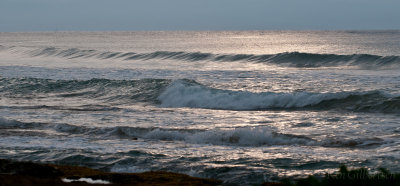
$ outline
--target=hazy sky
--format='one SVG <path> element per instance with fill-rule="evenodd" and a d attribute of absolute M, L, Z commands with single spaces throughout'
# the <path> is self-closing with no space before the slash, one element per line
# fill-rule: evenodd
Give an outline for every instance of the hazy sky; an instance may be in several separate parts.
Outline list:
<path fill-rule="evenodd" d="M 400 0 L 0 0 L 0 31 L 44 31 L 67 30 L 153 30 L 278 30 L 284 29 L 319 30 L 376 29 L 400 29 Z"/>

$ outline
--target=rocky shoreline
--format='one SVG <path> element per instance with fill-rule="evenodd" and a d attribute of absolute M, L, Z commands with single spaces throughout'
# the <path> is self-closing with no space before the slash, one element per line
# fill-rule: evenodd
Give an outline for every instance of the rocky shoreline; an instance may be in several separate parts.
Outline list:
<path fill-rule="evenodd" d="M 106 172 L 85 167 L 66 165 L 47 164 L 30 162 L 24 162 L 2 159 L 0 159 L 0 186 L 31 186 L 35 185 L 46 186 L 81 186 L 108 185 L 112 186 L 116 185 L 120 186 L 137 185 L 169 185 L 173 186 L 178 185 L 192 186 L 197 185 L 224 185 L 221 180 L 194 177 L 183 174 L 161 171 L 154 171 L 139 173 L 120 173 Z M 381 167 L 378 173 L 372 174 L 365 168 L 361 168 L 349 170 L 346 166 L 342 165 L 337 173 L 333 174 L 328 174 L 321 178 L 310 176 L 306 178 L 297 180 L 283 179 L 280 183 L 272 182 L 267 182 L 260 185 L 266 186 L 273 186 L 284 185 L 293 186 L 298 185 L 311 186 L 362 185 L 368 186 L 383 185 L 395 186 L 400 185 L 400 174 L 392 173 Z"/>
<path fill-rule="evenodd" d="M 16 185 L 23 186 L 39 185 L 44 186 L 73 186 L 77 185 L 82 186 L 88 185 L 92 186 L 97 185 L 117 185 L 121 186 L 130 185 L 221 185 L 222 181 L 218 180 L 193 177 L 183 174 L 159 171 L 139 173 L 115 173 L 105 172 L 85 167 L 73 166 L 65 165 L 45 164 L 29 162 L 22 162 L 0 159 L 0 186 L 12 186 Z"/>

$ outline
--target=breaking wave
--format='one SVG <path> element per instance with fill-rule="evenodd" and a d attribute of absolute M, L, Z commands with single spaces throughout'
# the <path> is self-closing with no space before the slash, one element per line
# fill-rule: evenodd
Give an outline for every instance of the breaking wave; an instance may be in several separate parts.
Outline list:
<path fill-rule="evenodd" d="M 159 79 L 123 80 L 94 79 L 88 80 L 56 80 L 29 78 L 0 78 L 0 95 L 5 98 L 16 99 L 52 98 L 59 99 L 75 99 L 97 100 L 96 104 L 68 106 L 33 105 L 27 106 L 9 106 L 12 107 L 24 107 L 20 109 L 48 109 L 82 111 L 106 111 L 119 110 L 118 105 L 129 105 L 139 102 L 157 105 L 161 107 L 181 107 L 230 110 L 271 110 L 278 109 L 282 110 L 299 109 L 306 109 L 327 110 L 331 109 L 351 111 L 372 112 L 397 113 L 400 111 L 400 97 L 386 94 L 379 91 L 357 92 L 335 92 L 331 93 L 297 92 L 288 93 L 276 92 L 262 92 L 258 93 L 246 91 L 236 91 L 212 88 L 198 83 L 192 80 L 183 79 L 179 80 Z"/>
<path fill-rule="evenodd" d="M 248 145 L 256 146 L 263 145 L 279 145 L 302 144 L 311 144 L 315 142 L 313 140 L 303 136 L 290 135 L 277 133 L 268 127 L 256 128 L 217 129 L 209 130 L 187 129 L 174 129 L 152 128 L 128 127 L 96 128 L 90 128 L 79 126 L 75 126 L 67 124 L 59 124 L 54 127 L 55 131 L 75 134 L 96 135 L 107 136 L 138 140 L 138 139 L 172 141 L 184 141 L 188 143 L 199 144 L 228 145 L 237 145 L 241 146 Z"/>
<path fill-rule="evenodd" d="M 274 54 L 257 55 L 249 54 L 219 54 L 195 52 L 185 52 L 181 51 L 177 52 L 165 51 L 157 51 L 149 53 L 121 52 L 102 51 L 86 49 L 71 48 L 65 49 L 52 47 L 38 48 L 31 49 L 33 48 L 10 47 L 0 46 L 0 50 L 10 50 L 27 54 L 34 57 L 48 57 L 50 56 L 70 59 L 85 58 L 108 59 L 137 60 L 149 60 L 156 59 L 163 60 L 168 59 L 184 61 L 201 61 L 230 62 L 240 61 L 258 63 L 270 64 L 288 67 L 307 68 L 330 67 L 340 67 L 344 66 L 357 67 L 365 69 L 379 69 L 396 68 L 400 67 L 400 56 L 383 56 L 364 54 L 341 55 L 335 54 L 317 54 L 311 53 L 289 52 Z"/>
<path fill-rule="evenodd" d="M 234 110 L 258 110 L 281 109 L 341 109 L 355 111 L 385 112 L 392 113 L 400 111 L 400 97 L 395 97 L 386 95 L 378 91 L 364 92 L 348 92 L 326 93 L 297 92 L 293 93 L 284 93 L 266 92 L 256 93 L 245 91 L 236 91 L 216 89 L 205 86 L 192 81 L 182 80 L 176 80 L 169 85 L 166 90 L 162 92 L 158 98 L 161 102 L 161 106 L 168 107 L 183 107 L 213 109 Z"/>
<path fill-rule="evenodd" d="M 113 127 L 97 127 L 81 126 L 66 124 L 25 123 L 13 120 L 7 120 L 0 117 L 0 128 L 4 130 L 11 129 L 50 129 L 62 134 L 71 135 L 84 135 L 95 136 L 102 139 L 109 138 L 116 138 L 135 140 L 150 140 L 173 141 L 181 141 L 186 143 L 197 144 L 227 145 L 234 146 L 258 146 L 281 145 L 300 145 L 313 146 L 336 147 L 367 147 L 380 145 L 388 142 L 379 138 L 357 138 L 351 139 L 333 138 L 329 138 L 319 141 L 306 136 L 289 134 L 278 133 L 274 128 L 265 126 L 261 127 L 248 127 L 229 129 L 212 129 L 208 130 L 194 129 L 173 129 L 153 127 L 148 128 L 121 126 Z M 29 136 L 29 133 L 24 134 Z M 36 136 L 36 133 L 31 134 Z"/>
<path fill-rule="evenodd" d="M 138 139 L 172 141 L 184 141 L 188 143 L 201 144 L 226 145 L 237 145 L 241 146 L 248 145 L 256 146 L 265 145 L 286 145 L 301 144 L 305 145 L 315 143 L 312 139 L 302 136 L 276 133 L 270 127 L 225 129 L 204 130 L 194 129 L 174 129 L 152 128 L 128 127 L 123 126 L 102 128 L 94 127 L 79 126 L 68 124 L 53 124 L 27 123 L 0 118 L 0 128 L 5 129 L 51 129 L 59 133 L 74 134 L 97 136 L 102 138 L 107 137 L 114 137 L 138 140 Z"/>

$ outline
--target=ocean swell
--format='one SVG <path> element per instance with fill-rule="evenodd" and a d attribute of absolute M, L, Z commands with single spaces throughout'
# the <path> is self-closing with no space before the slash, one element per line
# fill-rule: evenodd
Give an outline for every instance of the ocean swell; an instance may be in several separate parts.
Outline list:
<path fill-rule="evenodd" d="M 0 78 L 0 95 L 5 97 L 14 98 L 32 99 L 35 98 L 80 98 L 101 100 L 103 102 L 123 103 L 142 102 L 150 102 L 157 101 L 156 98 L 161 92 L 171 81 L 166 79 L 151 79 L 129 80 L 89 79 L 91 80 L 57 80 L 30 78 Z M 101 110 L 97 105 L 91 105 L 90 109 Z M 43 108 L 47 106 L 39 105 Z M 83 108 L 74 108 L 79 109 Z"/>
<path fill-rule="evenodd" d="M 219 54 L 196 52 L 172 51 L 157 51 L 146 53 L 127 52 L 101 51 L 88 49 L 70 48 L 65 49 L 52 47 L 31 48 L 15 47 L 10 47 L 0 46 L 0 50 L 10 50 L 17 53 L 23 53 L 33 57 L 57 57 L 69 59 L 89 58 L 93 58 L 101 60 L 110 59 L 135 60 L 167 60 L 165 59 L 193 62 L 198 61 L 231 62 L 238 62 L 236 61 L 259 63 L 276 65 L 286 67 L 307 68 L 330 67 L 356 67 L 364 69 L 370 69 L 374 70 L 379 69 L 400 68 L 400 56 L 384 56 L 365 54 L 353 54 L 349 55 L 333 54 L 304 53 L 298 52 L 288 52 L 273 54 L 256 55 L 254 54 Z"/>

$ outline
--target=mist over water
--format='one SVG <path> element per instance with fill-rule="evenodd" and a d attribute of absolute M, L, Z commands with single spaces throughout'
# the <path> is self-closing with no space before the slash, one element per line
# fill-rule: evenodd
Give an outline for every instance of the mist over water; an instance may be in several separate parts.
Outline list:
<path fill-rule="evenodd" d="M 400 65 L 400 31 L 257 31 L 241 32 L 227 31 L 223 32 L 72 32 L 0 33 L 0 158 L 83 165 L 110 171 L 127 172 L 138 172 L 154 170 L 165 170 L 184 173 L 196 176 L 216 178 L 228 183 L 249 185 L 282 178 L 333 172 L 341 163 L 356 167 L 365 166 L 373 170 L 383 166 L 394 172 L 400 171 L 397 165 L 400 157 L 399 145 L 400 79 L 398 72 Z"/>

